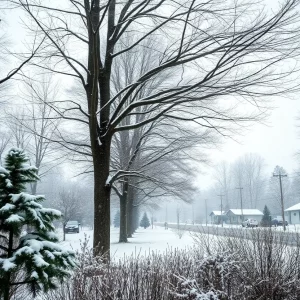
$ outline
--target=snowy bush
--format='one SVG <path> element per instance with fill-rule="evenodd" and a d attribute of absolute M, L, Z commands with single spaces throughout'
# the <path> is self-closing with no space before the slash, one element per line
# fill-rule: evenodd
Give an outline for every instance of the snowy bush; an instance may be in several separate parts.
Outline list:
<path fill-rule="evenodd" d="M 213 290 L 205 292 L 201 288 L 195 279 L 191 280 L 178 276 L 179 281 L 178 284 L 176 291 L 174 293 L 175 298 L 179 299 L 196 300 L 213 300 L 224 299 L 228 299 L 226 295 L 222 292 Z"/>
<path fill-rule="evenodd" d="M 172 228 L 172 230 L 176 236 L 180 239 L 183 237 L 186 232 L 187 228 L 186 224 L 182 225 L 181 224 L 177 224 L 177 227 L 176 228 Z"/>
<path fill-rule="evenodd" d="M 28 165 L 28 159 L 23 151 L 18 149 L 11 149 L 6 156 L 5 161 L 4 168 L 0 168 L 0 246 L 1 251 L 0 260 L 0 293 L 1 299 L 8 300 L 17 292 L 19 286 L 26 286 L 34 296 L 37 291 L 42 290 L 46 291 L 56 287 L 66 277 L 70 275 L 70 270 L 75 267 L 74 252 L 65 250 L 57 244 L 58 239 L 54 231 L 53 220 L 60 218 L 60 212 L 53 209 L 45 208 L 40 204 L 45 200 L 43 196 L 38 196 L 25 193 L 27 183 L 37 182 L 38 178 L 36 168 Z M 28 232 L 22 230 L 26 225 Z"/>
<path fill-rule="evenodd" d="M 248 235 L 246 239 L 243 230 L 229 229 L 225 232 L 226 237 L 205 234 L 202 232 L 195 234 L 195 240 L 199 247 L 207 250 L 207 254 L 214 255 L 228 251 L 228 253 L 233 253 L 230 261 L 235 263 L 238 267 L 234 272 L 230 272 L 231 276 L 230 290 L 228 294 L 230 299 L 282 299 L 289 300 L 300 299 L 300 237 L 298 233 L 288 234 L 281 232 L 275 232 L 269 228 L 264 229 L 252 229 L 247 231 Z M 289 246 L 290 242 L 293 242 L 294 246 Z"/>

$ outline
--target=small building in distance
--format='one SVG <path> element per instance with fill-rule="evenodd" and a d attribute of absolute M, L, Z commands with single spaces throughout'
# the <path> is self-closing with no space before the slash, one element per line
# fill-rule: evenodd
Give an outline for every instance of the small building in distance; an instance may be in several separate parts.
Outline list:
<path fill-rule="evenodd" d="M 219 211 L 212 211 L 209 216 L 211 217 L 211 224 L 221 224 L 221 219 L 222 221 L 221 215 L 223 215 L 223 219 L 224 217 L 224 210 L 223 212 Z M 223 220 L 224 222 L 224 218 Z"/>
<path fill-rule="evenodd" d="M 286 209 L 285 212 L 289 213 L 288 214 L 288 218 L 285 220 L 290 224 L 300 224 L 300 203 L 298 203 Z"/>
<path fill-rule="evenodd" d="M 256 209 L 242 209 L 244 210 L 238 209 L 229 209 L 226 213 L 226 214 L 228 218 L 227 223 L 232 224 L 241 224 L 243 220 L 250 219 L 255 219 L 259 222 L 261 221 L 263 214 L 260 210 Z"/>
<path fill-rule="evenodd" d="M 210 218 L 210 223 L 213 224 L 220 224 L 222 223 L 222 219 L 223 219 L 223 223 L 225 223 L 227 219 L 226 212 L 224 211 L 221 212 L 220 210 L 214 210 L 209 214 Z"/>

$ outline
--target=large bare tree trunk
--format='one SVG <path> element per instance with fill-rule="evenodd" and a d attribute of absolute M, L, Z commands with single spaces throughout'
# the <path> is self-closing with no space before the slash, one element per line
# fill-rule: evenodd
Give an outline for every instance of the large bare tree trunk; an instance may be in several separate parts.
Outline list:
<path fill-rule="evenodd" d="M 127 237 L 130 238 L 132 237 L 133 231 L 133 221 L 132 217 L 133 199 L 133 189 L 130 185 L 128 189 L 127 202 Z"/>
<path fill-rule="evenodd" d="M 105 140 L 102 145 L 98 147 L 99 150 L 94 151 L 93 155 L 94 161 L 94 244 L 93 242 L 94 255 L 105 255 L 107 259 L 109 259 L 110 239 L 110 196 L 111 188 L 109 184 L 107 184 L 107 180 L 109 176 L 110 148 L 111 139 L 110 137 Z"/>
<path fill-rule="evenodd" d="M 127 243 L 127 210 L 126 195 L 123 195 L 120 199 L 120 225 L 119 242 L 122 243 Z"/>
<path fill-rule="evenodd" d="M 91 11 L 91 22 L 92 26 L 89 26 L 89 47 L 88 68 L 90 71 L 86 88 L 90 117 L 89 123 L 91 147 L 93 159 L 94 175 L 94 246 L 93 244 L 94 255 L 105 255 L 109 260 L 110 238 L 110 197 L 111 187 L 108 182 L 110 162 L 110 151 L 112 136 L 111 132 L 107 132 L 107 125 L 109 120 L 110 106 L 107 104 L 110 98 L 110 78 L 112 61 L 111 57 L 106 57 L 104 67 L 101 63 L 100 52 L 100 40 L 98 27 L 100 16 L 100 5 L 99 0 L 92 2 Z M 111 1 L 109 5 L 108 14 L 108 28 L 107 35 L 111 36 L 114 25 L 114 19 L 115 1 Z M 107 46 L 107 51 L 112 51 L 111 46 L 109 40 Z M 99 104 L 103 108 L 98 115 Z M 88 1 L 85 2 L 86 9 L 89 6 Z"/>

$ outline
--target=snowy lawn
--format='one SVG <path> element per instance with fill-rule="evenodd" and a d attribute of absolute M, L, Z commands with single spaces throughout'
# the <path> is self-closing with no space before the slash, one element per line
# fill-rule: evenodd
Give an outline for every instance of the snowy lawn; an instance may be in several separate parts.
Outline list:
<path fill-rule="evenodd" d="M 128 239 L 128 243 L 118 243 L 119 228 L 111 228 L 111 256 L 115 258 L 121 258 L 125 256 L 138 255 L 146 255 L 150 252 L 154 251 L 163 252 L 169 249 L 181 249 L 193 246 L 194 242 L 192 237 L 189 232 L 186 232 L 180 240 L 172 229 L 165 230 L 163 227 L 158 226 L 154 226 L 154 228 L 146 228 L 148 229 L 139 228 L 136 232 L 133 237 Z M 81 248 L 80 243 L 84 241 L 85 237 L 89 239 L 88 245 L 92 248 L 93 230 L 84 229 L 78 234 L 66 234 L 66 241 L 60 243 L 65 246 L 65 247 L 80 251 Z"/>

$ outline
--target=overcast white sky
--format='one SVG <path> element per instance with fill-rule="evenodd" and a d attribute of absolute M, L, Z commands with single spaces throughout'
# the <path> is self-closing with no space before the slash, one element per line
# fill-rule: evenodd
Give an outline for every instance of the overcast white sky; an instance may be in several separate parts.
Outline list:
<path fill-rule="evenodd" d="M 242 136 L 238 136 L 239 143 L 229 139 L 225 142 L 220 151 L 214 149 L 211 153 L 211 158 L 213 162 L 217 163 L 223 160 L 231 162 L 235 161 L 239 157 L 246 153 L 251 152 L 260 154 L 265 160 L 267 174 L 271 174 L 276 165 L 281 165 L 291 175 L 299 166 L 298 160 L 295 154 L 300 150 L 300 128 L 297 128 L 297 124 L 300 125 L 300 122 L 296 120 L 300 113 L 300 101 L 295 98 L 297 100 L 289 100 L 285 98 L 277 98 L 273 103 L 274 108 L 271 112 L 267 125 L 256 123 Z M 212 168 L 207 168 L 204 170 L 208 173 L 199 176 L 198 182 L 204 188 L 210 185 L 212 178 Z"/>

